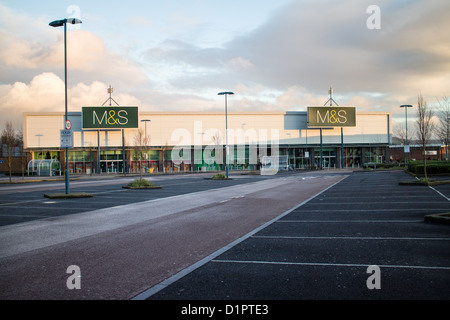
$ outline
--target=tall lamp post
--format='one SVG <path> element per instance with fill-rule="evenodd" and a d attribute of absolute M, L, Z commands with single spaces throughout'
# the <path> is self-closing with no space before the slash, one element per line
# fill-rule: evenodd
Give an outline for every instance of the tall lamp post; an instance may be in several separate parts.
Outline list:
<path fill-rule="evenodd" d="M 404 108 L 405 108 L 405 112 L 406 126 L 406 133 L 405 150 L 404 148 L 405 156 L 406 166 L 408 166 L 408 155 L 410 151 L 409 149 L 408 138 L 408 125 L 407 110 L 408 108 L 412 108 L 414 106 L 410 105 L 402 105 L 399 107 Z"/>
<path fill-rule="evenodd" d="M 228 159 L 229 153 L 228 138 L 228 134 L 227 130 L 228 130 L 227 111 L 227 96 L 230 95 L 234 95 L 234 93 L 232 92 L 221 92 L 217 94 L 220 95 L 224 95 L 225 97 L 225 110 L 226 128 L 226 157 L 225 162 L 226 172 L 226 176 L 227 180 L 229 178 Z"/>
<path fill-rule="evenodd" d="M 67 24 L 81 24 L 82 22 L 81 20 L 74 18 L 68 18 L 70 19 L 57 20 L 48 24 L 52 27 L 59 27 L 64 26 L 64 59 L 65 81 L 65 122 L 69 121 L 68 120 L 68 104 L 67 91 L 68 93 L 67 84 Z M 69 175 L 69 156 L 68 149 L 67 146 L 65 151 L 66 155 L 66 159 L 65 180 L 65 188 L 66 194 L 70 194 L 69 180 L 70 182 Z"/>

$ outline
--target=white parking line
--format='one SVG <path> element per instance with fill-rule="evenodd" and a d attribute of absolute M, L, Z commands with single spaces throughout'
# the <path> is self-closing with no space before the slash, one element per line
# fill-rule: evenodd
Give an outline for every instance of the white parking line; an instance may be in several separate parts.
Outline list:
<path fill-rule="evenodd" d="M 333 213 L 344 212 L 344 213 L 355 212 L 361 213 L 366 212 L 399 212 L 424 211 L 428 212 L 433 211 L 442 212 L 443 209 L 431 209 L 425 208 L 419 209 L 412 208 L 410 209 L 333 209 L 332 211 Z M 330 213 L 330 209 L 317 210 L 313 209 L 309 210 L 305 209 L 300 212 L 303 213 L 318 213 L 323 212 Z"/>
<path fill-rule="evenodd" d="M 278 223 L 421 223 L 424 221 L 415 219 L 417 220 L 410 219 L 412 220 L 282 220 L 275 222 Z"/>
<path fill-rule="evenodd" d="M 443 194 L 442 193 L 431 186 L 428 187 L 436 192 L 448 201 L 450 201 L 450 199 Z"/>
<path fill-rule="evenodd" d="M 266 261 L 247 261 L 241 260 L 243 261 L 237 260 L 213 260 L 210 262 L 219 263 L 224 263 L 247 264 L 254 264 L 277 265 L 281 265 L 304 266 L 320 266 L 343 267 L 362 267 L 367 268 L 370 264 L 349 264 L 327 263 L 315 263 L 293 262 L 288 262 Z M 450 267 L 426 266 L 401 265 L 376 265 L 382 268 L 393 268 L 416 269 L 423 269 L 444 270 L 450 270 Z"/>
<path fill-rule="evenodd" d="M 329 237 L 307 236 L 256 236 L 256 235 L 251 238 L 270 239 L 292 239 L 323 240 L 394 240 L 399 241 L 397 240 L 420 241 L 450 241 L 450 238 L 429 237 L 425 238 L 403 237 Z"/>
<path fill-rule="evenodd" d="M 317 201 L 312 204 L 317 205 L 363 205 L 367 206 L 372 205 L 377 205 L 381 203 L 379 202 L 381 201 L 371 202 L 327 202 L 329 201 L 323 202 Z M 384 202 L 380 204 L 386 204 L 392 205 L 397 204 L 441 204 L 448 203 L 445 201 L 398 201 L 394 202 Z M 327 200 L 329 199 L 324 199 Z"/>

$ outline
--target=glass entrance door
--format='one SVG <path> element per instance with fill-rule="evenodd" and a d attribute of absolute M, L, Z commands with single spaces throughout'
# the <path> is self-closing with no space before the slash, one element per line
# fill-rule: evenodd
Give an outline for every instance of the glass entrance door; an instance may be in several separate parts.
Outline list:
<path fill-rule="evenodd" d="M 323 156 L 322 154 L 323 159 L 322 168 L 328 168 L 328 169 L 332 168 L 336 168 L 336 149 L 334 148 L 323 148 Z M 314 151 L 315 167 L 318 168 L 320 167 L 321 154 L 320 149 L 315 149 Z"/>
<path fill-rule="evenodd" d="M 100 161 L 101 172 L 104 173 L 122 173 L 123 171 L 123 162 L 122 151 L 113 150 L 111 151 L 103 151 L 101 152 Z"/>

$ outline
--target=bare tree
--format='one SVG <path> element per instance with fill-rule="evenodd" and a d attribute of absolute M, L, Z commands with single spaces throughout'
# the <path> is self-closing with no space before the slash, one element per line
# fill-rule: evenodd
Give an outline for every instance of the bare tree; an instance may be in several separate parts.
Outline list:
<path fill-rule="evenodd" d="M 7 167 L 9 171 L 9 178 L 10 184 L 12 181 L 12 164 L 14 153 L 15 155 L 16 148 L 18 145 L 16 133 L 15 129 L 13 127 L 12 122 L 8 121 L 7 120 L 6 125 L 1 134 L 1 145 L 4 151 L 6 148 L 7 158 Z"/>
<path fill-rule="evenodd" d="M 147 144 L 148 140 L 144 133 L 143 129 L 138 129 L 134 137 L 135 147 L 136 145 L 135 151 L 139 157 L 139 161 L 140 165 L 139 166 L 140 178 L 142 181 L 142 159 L 144 152 L 144 151 L 147 147 Z"/>
<path fill-rule="evenodd" d="M 395 138 L 397 138 L 402 145 L 406 145 L 407 144 L 406 137 L 407 137 L 406 130 L 406 125 L 400 124 L 398 123 L 393 126 L 393 133 Z M 410 144 L 411 140 L 409 137 L 413 137 L 416 135 L 415 130 L 415 129 L 410 126 L 408 126 L 408 144 L 409 142 Z"/>
<path fill-rule="evenodd" d="M 24 148 L 23 138 L 23 134 L 22 130 L 18 130 L 16 135 L 16 139 L 17 147 L 19 155 L 21 171 L 22 175 L 22 180 L 24 180 L 26 166 L 27 164 L 27 154 L 25 149 Z"/>
<path fill-rule="evenodd" d="M 211 141 L 217 146 L 221 145 L 222 143 L 222 139 L 220 131 L 217 130 L 211 137 Z M 220 156 L 221 162 L 223 161 L 223 153 L 221 152 L 217 155 Z M 216 161 L 215 164 L 217 173 L 219 170 L 219 165 Z M 214 152 L 218 152 L 218 148 L 216 148 L 215 147 Z M 213 155 L 217 156 L 216 154 Z"/>
<path fill-rule="evenodd" d="M 437 125 L 435 130 L 436 134 L 440 140 L 445 146 L 446 154 L 446 160 L 448 160 L 448 146 L 450 142 L 450 101 L 448 97 L 444 96 L 440 102 L 439 100 L 439 109 L 437 113 L 437 117 L 439 121 L 438 125 Z"/>
<path fill-rule="evenodd" d="M 417 119 L 416 123 L 417 133 L 417 137 L 419 142 L 422 146 L 424 165 L 424 171 L 425 179 L 428 179 L 427 174 L 427 166 L 426 168 L 427 163 L 426 146 L 428 143 L 430 141 L 434 126 L 433 120 L 432 119 L 434 115 L 433 111 L 424 100 L 421 94 L 418 97 Z"/>

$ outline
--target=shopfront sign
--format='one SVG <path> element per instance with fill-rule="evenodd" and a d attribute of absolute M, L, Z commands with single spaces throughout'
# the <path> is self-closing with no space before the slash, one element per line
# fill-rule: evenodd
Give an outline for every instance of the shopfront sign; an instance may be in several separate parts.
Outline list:
<path fill-rule="evenodd" d="M 120 129 L 139 128 L 139 114 L 138 107 L 130 107 L 108 106 L 104 106 L 100 107 L 82 107 L 82 129 L 97 129 L 101 130 L 114 129 Z"/>
<path fill-rule="evenodd" d="M 308 107 L 308 127 L 312 128 L 349 127 L 356 127 L 356 107 L 337 107 Z"/>

